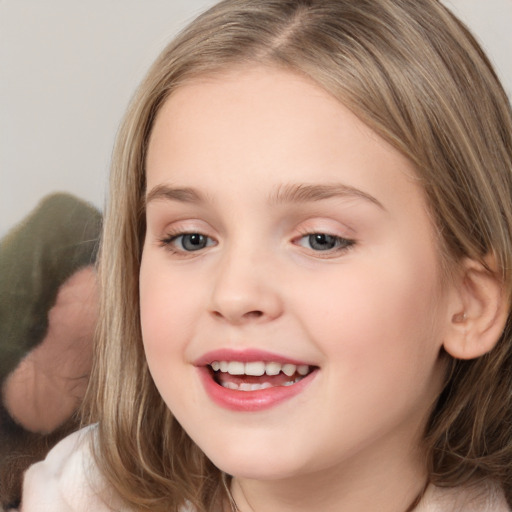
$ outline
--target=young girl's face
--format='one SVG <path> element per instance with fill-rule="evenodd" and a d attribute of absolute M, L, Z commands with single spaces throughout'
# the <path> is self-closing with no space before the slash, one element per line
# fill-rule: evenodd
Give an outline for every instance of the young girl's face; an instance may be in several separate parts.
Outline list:
<path fill-rule="evenodd" d="M 140 301 L 143 339 L 149 368 L 162 397 L 189 435 L 219 468 L 240 478 L 264 480 L 316 474 L 382 470 L 382 475 L 400 470 L 406 480 L 421 473 L 418 445 L 430 408 L 441 386 L 444 368 L 439 353 L 450 322 L 451 289 L 441 283 L 438 246 L 422 192 L 410 163 L 324 90 L 297 75 L 271 68 L 253 66 L 198 80 L 177 90 L 160 110 L 150 141 L 147 160 L 147 229 L 140 274 Z"/>

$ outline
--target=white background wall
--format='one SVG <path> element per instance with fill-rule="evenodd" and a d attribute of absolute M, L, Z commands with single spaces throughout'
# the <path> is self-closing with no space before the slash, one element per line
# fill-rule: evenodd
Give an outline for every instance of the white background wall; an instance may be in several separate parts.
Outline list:
<path fill-rule="evenodd" d="M 45 194 L 59 190 L 69 191 L 102 207 L 112 146 L 118 125 L 128 101 L 147 68 L 172 35 L 215 0 L 31 0 L 0 0 L 0 236 L 32 209 Z M 472 28 L 493 60 L 508 92 L 512 98 L 512 0 L 445 0 Z"/>

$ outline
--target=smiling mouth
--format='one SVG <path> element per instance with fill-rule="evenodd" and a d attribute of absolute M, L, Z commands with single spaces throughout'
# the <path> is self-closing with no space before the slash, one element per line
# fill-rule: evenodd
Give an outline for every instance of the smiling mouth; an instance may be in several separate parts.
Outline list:
<path fill-rule="evenodd" d="M 207 366 L 215 382 L 224 388 L 239 391 L 257 391 L 277 387 L 291 386 L 299 382 L 315 370 L 316 367 L 304 364 L 298 365 L 287 363 L 256 361 L 247 362 L 235 361 L 214 361 Z"/>

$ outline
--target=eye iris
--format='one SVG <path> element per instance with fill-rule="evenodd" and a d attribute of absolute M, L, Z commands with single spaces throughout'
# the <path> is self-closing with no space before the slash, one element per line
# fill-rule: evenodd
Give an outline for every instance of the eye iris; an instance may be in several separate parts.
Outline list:
<path fill-rule="evenodd" d="M 185 250 L 190 251 L 196 251 L 204 248 L 207 244 L 207 237 L 203 235 L 196 233 L 191 234 L 187 234 L 183 235 L 182 240 L 182 245 Z"/>
<path fill-rule="evenodd" d="M 309 235 L 309 243 L 312 249 L 322 251 L 328 250 L 332 249 L 336 247 L 337 239 L 336 237 L 325 234 L 318 233 Z"/>

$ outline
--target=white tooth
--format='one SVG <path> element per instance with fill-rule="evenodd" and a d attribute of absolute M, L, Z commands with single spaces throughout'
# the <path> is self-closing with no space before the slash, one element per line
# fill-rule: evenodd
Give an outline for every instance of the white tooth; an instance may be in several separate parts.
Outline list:
<path fill-rule="evenodd" d="M 226 373 L 228 370 L 228 362 L 226 361 L 221 361 L 220 364 L 220 371 L 224 373 Z"/>
<path fill-rule="evenodd" d="M 241 383 L 238 389 L 241 391 L 257 391 L 261 390 L 266 389 L 273 386 L 269 382 L 265 382 L 261 384 L 255 383 Z"/>
<path fill-rule="evenodd" d="M 245 371 L 245 367 L 244 363 L 236 361 L 230 361 L 228 364 L 227 372 L 232 375 L 243 375 Z"/>
<path fill-rule="evenodd" d="M 266 389 L 274 386 L 268 382 L 263 382 L 265 383 L 257 384 L 259 383 L 252 384 L 252 389 L 253 391 Z"/>
<path fill-rule="evenodd" d="M 279 363 L 274 362 L 270 362 L 265 364 L 265 373 L 270 376 L 277 375 L 280 373 L 282 365 Z"/>
<path fill-rule="evenodd" d="M 304 376 L 308 374 L 309 372 L 309 365 L 300 365 L 297 367 L 297 371 L 299 374 L 300 375 Z"/>
<path fill-rule="evenodd" d="M 288 381 L 284 383 L 283 386 L 290 386 L 294 384 L 294 382 L 292 381 Z"/>
<path fill-rule="evenodd" d="M 227 381 L 229 382 L 223 382 L 222 385 L 224 387 L 233 390 L 238 390 L 239 388 L 239 386 L 235 383 L 231 382 Z"/>
<path fill-rule="evenodd" d="M 295 374 L 297 370 L 297 366 L 293 364 L 284 364 L 282 367 L 282 372 L 289 377 Z"/>
<path fill-rule="evenodd" d="M 265 372 L 265 363 L 263 362 L 248 362 L 246 363 L 245 364 L 245 373 L 246 375 L 255 376 L 262 376 Z"/>
<path fill-rule="evenodd" d="M 213 361 L 211 364 L 211 366 L 214 371 L 218 371 L 220 369 L 220 365 L 219 361 Z"/>

